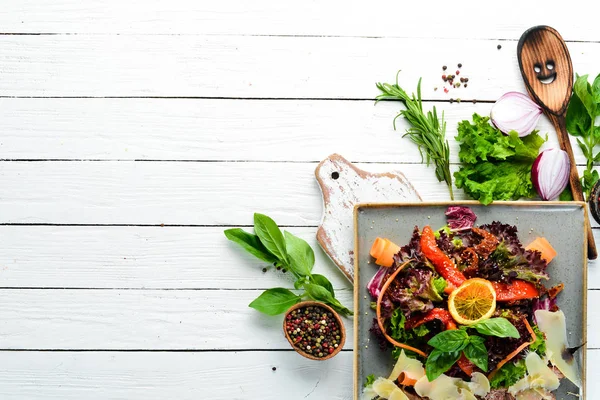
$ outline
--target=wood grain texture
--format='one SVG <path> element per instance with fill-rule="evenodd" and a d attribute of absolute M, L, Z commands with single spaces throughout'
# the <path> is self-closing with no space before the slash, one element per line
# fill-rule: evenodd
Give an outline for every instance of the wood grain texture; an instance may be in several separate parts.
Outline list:
<path fill-rule="evenodd" d="M 282 315 L 273 317 L 266 316 L 248 307 L 249 303 L 261 294 L 263 290 L 185 290 L 181 291 L 107 290 L 71 290 L 3 289 L 0 293 L 0 318 L 3 322 L 1 349 L 76 349 L 133 350 L 137 349 L 174 350 L 196 350 L 291 349 L 282 331 Z M 338 290 L 335 297 L 352 310 L 352 290 Z M 352 329 L 347 329 L 348 335 L 345 348 L 351 349 L 353 341 Z M 351 320 L 344 319 L 344 323 L 351 324 Z"/>
<path fill-rule="evenodd" d="M 185 352 L 181 353 L 163 352 L 137 352 L 133 353 L 113 352 L 0 352 L 0 397 L 5 400 L 40 399 L 67 400 L 163 400 L 167 399 L 190 400 L 207 399 L 216 400 L 249 399 L 288 400 L 321 399 L 344 400 L 350 399 L 352 394 L 352 352 L 342 352 L 330 361 L 318 362 L 305 359 L 292 351 L 260 352 Z M 594 358 L 600 360 L 600 353 Z"/>
<path fill-rule="evenodd" d="M 286 101 L 270 100 L 251 101 L 206 99 L 34 99 L 0 98 L 0 130 L 3 134 L 0 144 L 0 159 L 21 159 L 195 160 L 312 161 L 320 161 L 329 154 L 338 152 L 353 162 L 370 162 L 411 163 L 420 162 L 420 156 L 415 144 L 400 137 L 408 127 L 403 118 L 397 121 L 397 131 L 393 131 L 392 120 L 401 107 L 398 102 L 380 102 L 375 107 L 371 101 L 290 100 Z M 472 114 L 489 115 L 492 104 L 465 102 L 459 103 L 435 102 L 424 104 L 427 109 L 433 106 L 445 113 L 452 162 L 458 162 L 458 146 L 455 139 L 458 121 L 471 118 Z M 558 147 L 558 142 L 552 123 L 544 116 L 537 125 L 541 135 L 548 133 L 548 141 L 543 148 Z M 583 166 L 586 160 L 573 139 L 575 156 L 578 163 Z M 389 144 L 383 152 L 380 145 L 365 146 L 365 142 Z"/>
<path fill-rule="evenodd" d="M 358 168 L 338 154 L 333 154 L 318 164 L 315 173 L 323 198 L 323 213 L 320 225 L 317 232 L 317 239 L 322 249 L 330 256 L 332 260 L 352 282 L 354 278 L 354 207 L 357 203 L 377 202 L 417 202 L 422 200 L 411 184 L 400 171 L 388 171 L 380 173 L 371 173 Z"/>
<path fill-rule="evenodd" d="M 505 42 L 499 52 L 495 42 L 482 40 L 316 37 L 232 36 L 54 35 L 46 36 L 0 35 L 0 69 L 4 75 L 0 85 L 1 96 L 124 96 L 270 98 L 332 98 L 336 99 L 373 98 L 377 95 L 375 81 L 391 82 L 401 68 L 400 84 L 410 91 L 414 90 L 419 77 L 423 77 L 423 98 L 434 100 L 453 98 L 487 100 L 495 100 L 509 90 L 525 91 L 516 62 L 516 42 Z M 600 50 L 600 43 L 574 43 L 568 44 L 577 71 L 594 71 L 597 65 L 596 55 Z M 445 64 L 452 66 L 462 62 L 461 74 L 470 78 L 468 88 L 455 89 L 446 95 L 442 89 L 441 66 Z M 417 63 L 413 60 L 429 48 L 436 49 L 431 58 Z"/>
<path fill-rule="evenodd" d="M 387 1 L 370 3 L 336 0 L 325 2 L 294 0 L 285 3 L 269 0 L 256 0 L 251 2 L 240 0 L 226 0 L 217 2 L 184 0 L 163 1 L 155 0 L 130 0 L 125 2 L 117 0 L 65 0 L 49 3 L 42 0 L 7 1 L 0 10 L 0 22 L 3 32 L 38 32 L 148 34 L 201 34 L 294 35 L 389 36 L 403 37 L 512 39 L 516 41 L 524 30 L 536 24 L 545 23 L 558 28 L 567 40 L 598 40 L 594 17 L 600 10 L 597 4 L 589 2 L 581 6 L 562 7 L 559 11 L 552 6 L 545 7 L 516 0 L 508 0 L 493 9 L 493 19 L 490 15 L 490 9 L 473 0 L 465 0 L 455 6 L 458 14 L 451 14 L 433 4 Z M 463 10 L 468 10 L 468 22 L 460 19 Z"/>
<path fill-rule="evenodd" d="M 201 289 L 265 289 L 278 286 L 293 288 L 293 277 L 280 271 L 248 254 L 240 247 L 224 238 L 222 227 L 144 227 L 53 226 L 0 226 L 0 287 L 73 288 Z M 288 229 L 309 243 L 315 251 L 316 259 L 314 272 L 328 276 L 335 288 L 352 288 L 346 278 L 319 248 L 315 235 L 316 227 L 297 227 Z M 266 274 L 261 271 L 265 267 L 269 269 Z"/>

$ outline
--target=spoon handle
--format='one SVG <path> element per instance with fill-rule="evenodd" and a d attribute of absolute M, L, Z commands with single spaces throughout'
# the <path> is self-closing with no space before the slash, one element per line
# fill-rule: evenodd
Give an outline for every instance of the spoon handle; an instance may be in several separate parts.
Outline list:
<path fill-rule="evenodd" d="M 570 170 L 569 181 L 574 201 L 584 201 L 584 196 L 576 165 L 572 148 L 566 128 L 565 119 L 564 115 L 557 116 L 548 112 L 547 115 L 556 129 L 559 142 L 561 149 L 568 153 L 570 164 Z M 598 254 L 591 226 L 588 218 L 585 223 L 586 227 L 588 250 L 588 259 L 592 260 L 597 258 Z"/>

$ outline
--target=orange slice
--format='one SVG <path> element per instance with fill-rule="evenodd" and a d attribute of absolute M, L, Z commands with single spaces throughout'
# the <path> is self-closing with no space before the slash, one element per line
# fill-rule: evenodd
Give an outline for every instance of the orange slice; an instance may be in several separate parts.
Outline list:
<path fill-rule="evenodd" d="M 463 325 L 472 325 L 483 320 L 489 319 L 492 315 L 496 308 L 496 293 L 491 283 L 484 279 L 478 278 L 474 278 L 465 281 L 462 285 L 451 293 L 448 299 L 448 308 L 450 313 L 456 322 Z"/>

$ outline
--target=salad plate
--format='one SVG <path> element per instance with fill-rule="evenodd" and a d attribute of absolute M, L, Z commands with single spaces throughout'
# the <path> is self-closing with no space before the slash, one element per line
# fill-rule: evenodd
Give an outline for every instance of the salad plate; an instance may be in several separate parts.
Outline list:
<path fill-rule="evenodd" d="M 525 247 L 539 237 L 545 238 L 556 251 L 556 255 L 546 268 L 549 279 L 542 282 L 548 288 L 564 283 L 564 288 L 556 298 L 557 305 L 565 314 L 568 344 L 573 347 L 584 345 L 574 353 L 580 369 L 581 388 L 585 388 L 587 261 L 587 247 L 585 229 L 588 213 L 584 202 L 495 202 L 486 207 L 475 201 L 424 203 L 379 203 L 357 204 L 354 209 L 355 253 L 355 268 L 354 295 L 355 304 L 354 337 L 354 400 L 360 399 L 367 376 L 387 377 L 394 366 L 391 347 L 381 351 L 376 335 L 370 331 L 377 317 L 367 285 L 380 268 L 369 253 L 376 238 L 385 238 L 401 247 L 409 243 L 416 225 L 421 231 L 426 225 L 436 231 L 447 225 L 446 212 L 449 206 L 462 206 L 470 208 L 477 217 L 475 226 L 490 224 L 495 221 L 517 227 L 520 243 Z M 585 392 L 567 379 L 562 378 L 558 389 L 552 392 L 558 398 L 571 398 L 574 393 L 585 399 Z"/>

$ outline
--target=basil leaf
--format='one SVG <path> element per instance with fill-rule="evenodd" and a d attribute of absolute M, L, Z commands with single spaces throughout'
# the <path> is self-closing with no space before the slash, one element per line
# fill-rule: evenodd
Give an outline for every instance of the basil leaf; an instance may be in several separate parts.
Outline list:
<path fill-rule="evenodd" d="M 593 121 L 581 100 L 577 94 L 573 93 L 567 110 L 566 119 L 566 128 L 569 133 L 574 136 L 587 137 L 589 134 Z"/>
<path fill-rule="evenodd" d="M 310 275 L 315 262 L 315 258 L 313 250 L 307 242 L 285 230 L 285 248 L 290 261 L 288 266 L 291 271 L 296 273 L 297 275 L 304 276 Z"/>
<path fill-rule="evenodd" d="M 274 289 L 269 289 L 264 292 L 257 298 L 249 304 L 249 307 L 253 308 L 263 313 L 270 315 L 277 315 L 285 312 L 293 305 L 301 301 L 301 297 L 287 289 L 281 288 L 272 288 Z"/>
<path fill-rule="evenodd" d="M 427 377 L 430 382 L 432 381 L 451 368 L 454 363 L 460 358 L 460 351 L 448 352 L 443 352 L 435 348 L 429 355 L 427 359 L 425 368 Z"/>
<path fill-rule="evenodd" d="M 487 350 L 484 343 L 482 338 L 482 341 L 472 341 L 466 346 L 464 350 L 464 354 L 468 359 L 485 372 L 487 372 L 488 368 L 488 355 Z"/>
<path fill-rule="evenodd" d="M 261 242 L 258 236 L 249 233 L 239 228 L 232 229 L 229 229 L 224 231 L 225 236 L 230 240 L 242 246 L 247 252 L 264 261 L 271 263 L 276 262 L 277 258 L 269 252 Z"/>
<path fill-rule="evenodd" d="M 269 252 L 275 256 L 280 260 L 285 262 L 287 264 L 286 244 L 283 235 L 275 222 L 269 217 L 263 214 L 255 213 L 254 216 L 254 229 L 260 240 Z"/>
<path fill-rule="evenodd" d="M 475 329 L 481 334 L 491 336 L 504 337 L 519 338 L 520 336 L 518 331 L 507 319 L 499 317 L 500 318 L 493 318 L 479 322 L 475 324 L 469 327 Z"/>
<path fill-rule="evenodd" d="M 429 345 L 441 351 L 446 352 L 459 351 L 465 348 L 465 347 L 469 342 L 469 336 L 466 331 L 462 330 L 446 330 L 436 335 L 428 341 Z"/>
<path fill-rule="evenodd" d="M 315 300 L 320 301 L 327 303 L 333 303 L 335 299 L 334 298 L 328 289 L 320 285 L 312 283 L 308 283 L 304 285 L 304 287 L 307 293 L 311 298 Z"/>
<path fill-rule="evenodd" d="M 335 297 L 335 295 L 333 287 L 331 283 L 325 276 L 318 274 L 314 274 L 310 277 L 312 282 L 325 288 L 331 293 L 332 297 Z"/>
<path fill-rule="evenodd" d="M 573 89 L 574 92 L 581 101 L 587 112 L 587 113 L 593 122 L 597 114 L 597 107 L 592 94 L 592 88 L 588 81 L 588 74 L 582 76 L 578 76 L 574 84 Z"/>
<path fill-rule="evenodd" d="M 597 103 L 597 107 L 600 102 L 600 73 L 595 79 L 592 85 L 592 92 L 594 101 Z"/>

